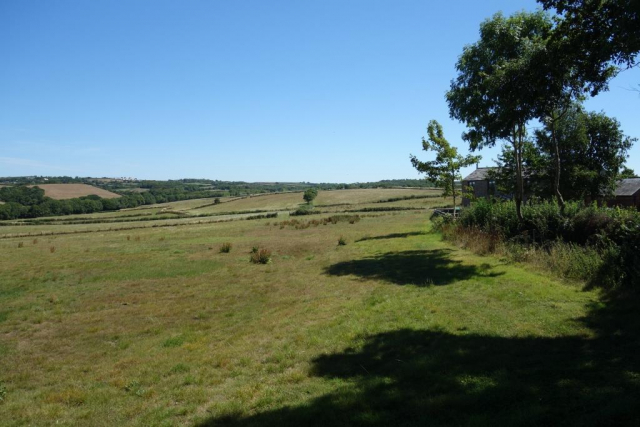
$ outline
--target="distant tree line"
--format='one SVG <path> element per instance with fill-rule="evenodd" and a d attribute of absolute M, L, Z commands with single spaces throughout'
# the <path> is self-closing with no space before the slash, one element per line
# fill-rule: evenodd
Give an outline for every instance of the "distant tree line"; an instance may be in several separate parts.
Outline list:
<path fill-rule="evenodd" d="M 0 207 L 0 219 L 5 220 L 23 218 L 35 218 L 39 217 L 91 213 L 137 207 L 143 205 L 170 202 L 194 198 L 201 198 L 218 196 L 220 192 L 188 192 L 165 189 L 155 189 L 140 193 L 131 193 L 125 194 L 118 198 L 107 199 L 94 195 L 63 200 L 56 200 L 45 196 L 42 188 L 20 185 L 0 188 L 0 201 L 4 202 Z"/>
<path fill-rule="evenodd" d="M 126 195 L 118 198 L 110 199 L 105 199 L 95 195 L 63 200 L 57 200 L 44 196 L 44 190 L 37 187 L 17 186 L 0 188 L 0 201 L 4 202 L 0 207 L 0 220 L 7 220 L 25 218 L 34 218 L 46 216 L 51 216 L 92 213 L 106 211 L 112 211 L 127 208 L 131 208 L 143 205 L 156 203 L 156 199 L 150 194 L 143 193 Z"/>

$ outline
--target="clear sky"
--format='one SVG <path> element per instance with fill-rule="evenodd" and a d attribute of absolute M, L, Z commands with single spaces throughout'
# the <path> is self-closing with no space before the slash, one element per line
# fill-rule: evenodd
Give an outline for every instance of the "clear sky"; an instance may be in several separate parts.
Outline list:
<path fill-rule="evenodd" d="M 539 6 L 532 0 L 453 1 L 361 0 L 272 1 L 254 0 L 122 0 L 60 1 L 3 0 L 0 7 L 0 176 L 33 175 L 114 176 L 166 179 L 183 177 L 254 181 L 357 182 L 419 176 L 409 163 L 410 152 L 428 160 L 419 143 L 430 118 L 441 122 L 450 141 L 467 151 L 460 138 L 464 126 L 450 119 L 444 95 L 455 73 L 454 64 L 464 45 L 477 41 L 480 21 L 499 11 L 533 10 Z M 587 102 L 588 109 L 601 110 L 617 118 L 628 135 L 640 137 L 640 94 L 628 90 L 640 83 L 640 69 L 625 72 L 611 83 L 611 90 Z M 628 165 L 640 172 L 640 143 L 633 148 Z M 482 151 L 482 165 L 492 165 L 496 149 Z"/>

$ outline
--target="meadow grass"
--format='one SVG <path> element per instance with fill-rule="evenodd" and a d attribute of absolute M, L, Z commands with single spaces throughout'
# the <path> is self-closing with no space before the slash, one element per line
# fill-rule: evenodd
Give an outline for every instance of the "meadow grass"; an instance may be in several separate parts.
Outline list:
<path fill-rule="evenodd" d="M 413 195 L 438 194 L 439 190 L 427 189 L 429 190 L 415 189 L 352 189 L 346 190 L 319 191 L 317 198 L 314 200 L 314 204 L 321 205 L 331 205 L 338 204 L 351 205 L 367 203 L 371 203 L 389 198 Z M 277 210 L 294 210 L 304 203 L 301 192 L 288 193 L 269 195 L 261 195 L 233 200 L 228 203 L 210 206 L 204 208 L 191 210 L 190 213 L 201 213 L 248 210 L 254 209 Z"/>
<path fill-rule="evenodd" d="M 352 224 L 346 221 L 297 229 L 270 219 L 41 237 L 18 248 L 19 239 L 0 239 L 0 418 L 2 425 L 291 425 L 372 425 L 601 424 L 611 421 L 619 425 L 637 422 L 640 373 L 638 366 L 638 321 L 633 308 L 547 275 L 450 246 L 430 230 L 427 212 L 403 211 L 366 215 Z M 253 248 L 269 248 L 272 262 L 262 265 L 249 262 Z M 225 241 L 234 245 L 230 254 L 218 251 Z M 341 236 L 349 244 L 336 245 Z"/>

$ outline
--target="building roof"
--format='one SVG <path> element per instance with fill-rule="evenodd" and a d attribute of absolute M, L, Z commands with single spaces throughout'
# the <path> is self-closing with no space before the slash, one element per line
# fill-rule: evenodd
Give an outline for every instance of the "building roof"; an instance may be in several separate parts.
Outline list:
<path fill-rule="evenodd" d="M 614 192 L 615 196 L 629 196 L 633 195 L 640 190 L 640 178 L 630 178 L 624 179 L 619 181 L 616 188 Z"/>
<path fill-rule="evenodd" d="M 464 180 L 462 181 L 472 181 L 487 180 L 488 178 L 488 173 L 489 171 L 497 169 L 496 167 L 484 167 L 482 168 L 478 168 L 466 177 L 462 179 Z"/>

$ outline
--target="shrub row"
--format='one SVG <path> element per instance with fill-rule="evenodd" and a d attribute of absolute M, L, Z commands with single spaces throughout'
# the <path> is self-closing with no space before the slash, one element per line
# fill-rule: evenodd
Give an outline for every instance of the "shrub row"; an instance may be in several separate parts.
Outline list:
<path fill-rule="evenodd" d="M 329 217 L 317 220 L 301 221 L 297 219 L 282 221 L 275 224 L 280 226 L 280 230 L 287 226 L 292 227 L 296 229 L 304 229 L 308 228 L 312 226 L 316 227 L 320 225 L 336 224 L 340 222 L 349 222 L 350 224 L 354 224 L 360 221 L 361 217 L 358 215 L 334 215 Z"/>
<path fill-rule="evenodd" d="M 452 220 L 445 218 L 435 220 L 436 226 L 449 228 L 449 233 L 467 233 L 471 230 L 483 233 L 493 239 L 530 248 L 542 249 L 549 253 L 555 251 L 559 254 L 559 244 L 574 248 L 573 252 L 588 251 L 588 259 L 593 259 L 593 254 L 597 252 L 600 258 L 595 264 L 599 266 L 596 272 L 590 273 L 592 284 L 607 286 L 616 286 L 621 285 L 638 287 L 640 283 L 640 212 L 630 209 L 600 207 L 573 202 L 568 202 L 563 210 L 555 202 L 541 202 L 522 205 L 523 222 L 518 221 L 514 202 L 494 202 L 480 199 L 462 212 L 456 224 L 446 224 Z M 583 261 L 575 261 L 578 265 Z"/>
<path fill-rule="evenodd" d="M 403 196 L 391 198 L 380 200 L 374 203 L 387 203 L 406 200 L 422 199 L 437 198 L 442 198 L 442 194 L 430 194 L 428 195 L 417 195 Z"/>

